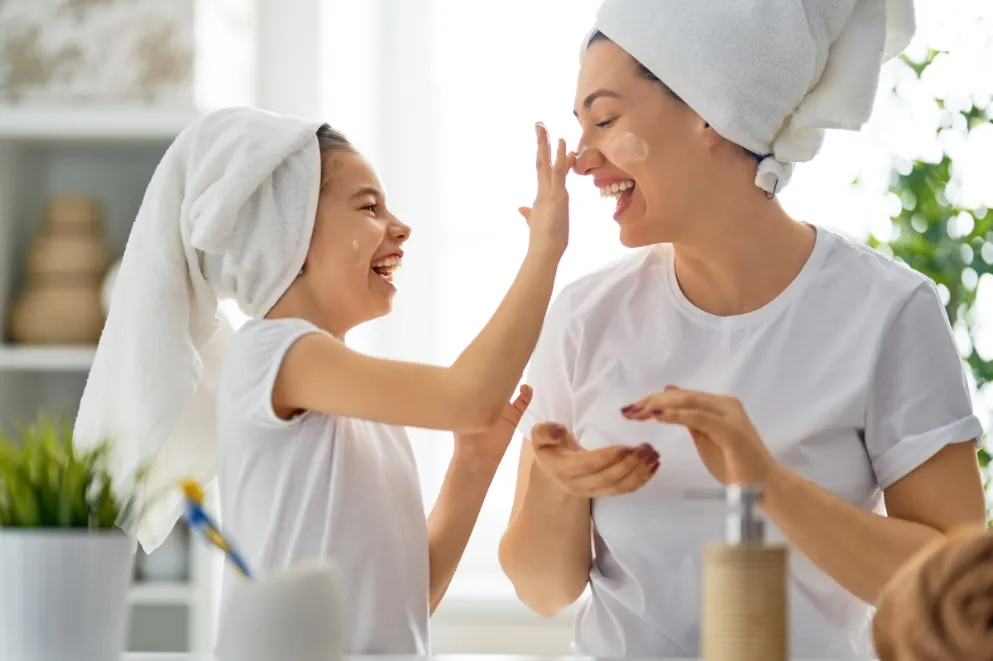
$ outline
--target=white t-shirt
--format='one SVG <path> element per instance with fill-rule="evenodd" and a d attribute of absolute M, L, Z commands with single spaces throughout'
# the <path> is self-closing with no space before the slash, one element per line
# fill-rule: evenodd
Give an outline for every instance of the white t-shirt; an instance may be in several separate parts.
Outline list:
<path fill-rule="evenodd" d="M 313 325 L 300 319 L 251 320 L 237 332 L 223 364 L 218 391 L 219 451 L 219 487 L 223 524 L 253 570 L 262 573 L 328 560 L 335 565 L 342 580 L 351 639 L 349 654 L 429 654 L 429 571 L 426 520 L 414 456 L 404 428 L 307 411 L 288 422 L 277 417 L 270 402 L 274 380 L 285 353 L 293 343 L 305 334 L 323 332 Z M 225 584 L 239 579 L 226 570 Z"/>
<path fill-rule="evenodd" d="M 698 655 L 701 556 L 704 543 L 723 540 L 726 510 L 721 503 L 680 500 L 684 490 L 721 486 L 706 471 L 685 428 L 626 421 L 619 408 L 668 385 L 738 396 L 774 457 L 796 472 L 862 509 L 882 511 L 881 491 L 917 467 L 946 445 L 982 437 L 982 428 L 973 411 L 965 374 L 936 287 L 922 275 L 859 244 L 819 228 L 814 249 L 801 273 L 779 297 L 755 312 L 726 318 L 709 314 L 690 304 L 675 281 L 672 245 L 647 247 L 566 287 L 551 308 L 526 381 L 535 389 L 530 411 L 540 420 L 561 422 L 572 429 L 584 447 L 592 449 L 615 443 L 651 443 L 661 455 L 661 467 L 652 481 L 634 494 L 594 500 L 595 559 L 590 576 L 591 591 L 575 622 L 575 653 L 597 657 L 694 657 Z M 795 552 L 791 556 L 790 622 L 793 654 L 805 658 L 870 658 L 869 607 Z M 770 521 L 766 536 L 771 542 L 784 539 Z"/>

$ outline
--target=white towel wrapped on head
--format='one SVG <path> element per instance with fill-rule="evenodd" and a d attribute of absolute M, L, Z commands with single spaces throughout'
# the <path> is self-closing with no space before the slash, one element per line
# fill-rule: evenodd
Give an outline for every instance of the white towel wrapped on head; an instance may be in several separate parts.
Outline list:
<path fill-rule="evenodd" d="M 913 0 L 604 0 L 593 29 L 584 42 L 584 54 L 590 37 L 598 30 L 640 62 L 714 128 L 721 136 L 764 158 L 759 166 L 755 184 L 773 195 L 788 183 L 795 163 L 812 160 L 822 145 L 825 129 L 859 130 L 871 114 L 882 63 L 900 53 L 909 43 L 915 28 Z"/>
<path fill-rule="evenodd" d="M 120 481 L 128 480 L 139 465 L 152 460 L 147 493 L 153 495 L 187 476 L 208 483 L 216 473 L 216 427 L 214 392 L 220 363 L 232 330 L 218 312 L 218 300 L 234 299 L 247 316 L 263 317 L 285 292 L 303 266 L 315 222 L 321 167 L 317 133 L 321 123 L 245 108 L 229 108 L 205 115 L 186 128 L 170 146 L 149 183 L 123 256 L 108 316 L 85 387 L 73 434 L 82 448 L 107 439 L 114 443 L 114 475 Z M 137 539 L 148 553 L 160 545 L 182 514 L 182 495 L 175 489 L 147 509 L 137 528 Z"/>

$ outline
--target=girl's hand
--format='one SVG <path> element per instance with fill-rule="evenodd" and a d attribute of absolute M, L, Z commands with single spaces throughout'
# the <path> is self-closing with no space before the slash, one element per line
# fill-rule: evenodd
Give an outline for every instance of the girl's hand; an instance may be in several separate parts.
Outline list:
<path fill-rule="evenodd" d="M 663 392 L 648 396 L 623 408 L 621 413 L 629 419 L 643 421 L 656 421 L 684 426 L 688 430 L 700 456 L 709 472 L 723 484 L 763 484 L 777 464 L 749 419 L 740 401 L 733 397 L 679 389 L 669 385 Z"/>
<path fill-rule="evenodd" d="M 495 468 L 501 461 L 524 413 L 532 400 L 533 392 L 529 386 L 522 384 L 517 398 L 504 406 L 501 418 L 495 425 L 486 431 L 472 434 L 455 434 L 455 454 L 472 462 Z"/>
<path fill-rule="evenodd" d="M 551 160 L 549 137 L 546 127 L 539 123 L 536 127 L 538 144 L 536 161 L 537 179 L 537 194 L 533 208 L 523 207 L 518 209 L 527 221 L 530 228 L 530 248 L 560 258 L 567 246 L 569 233 L 569 199 L 565 184 L 566 177 L 575 162 L 575 154 L 567 154 L 564 140 L 558 140 L 556 159 L 553 164 Z"/>
<path fill-rule="evenodd" d="M 562 490 L 573 495 L 590 498 L 630 493 L 642 487 L 653 477 L 659 466 L 659 455 L 650 445 L 636 447 L 615 446 L 589 451 L 582 448 L 575 437 L 561 425 L 554 423 L 540 423 L 533 428 L 530 436 L 536 463 Z"/>

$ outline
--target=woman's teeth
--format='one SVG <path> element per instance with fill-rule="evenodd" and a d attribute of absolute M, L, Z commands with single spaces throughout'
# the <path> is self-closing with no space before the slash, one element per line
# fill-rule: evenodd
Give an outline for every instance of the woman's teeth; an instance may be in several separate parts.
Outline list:
<path fill-rule="evenodd" d="M 617 182 L 600 187 L 601 196 L 605 198 L 610 197 L 618 198 L 627 190 L 634 188 L 635 184 L 634 181 L 625 181 L 623 182 Z"/>
<path fill-rule="evenodd" d="M 372 270 L 384 279 L 391 282 L 393 273 L 401 266 L 401 258 L 394 256 L 376 260 L 372 262 Z"/>

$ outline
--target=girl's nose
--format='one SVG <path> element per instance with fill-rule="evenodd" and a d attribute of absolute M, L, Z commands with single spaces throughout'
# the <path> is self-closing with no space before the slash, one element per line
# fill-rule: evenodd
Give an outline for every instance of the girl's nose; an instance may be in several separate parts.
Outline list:
<path fill-rule="evenodd" d="M 402 243 L 408 240 L 412 231 L 411 228 L 399 220 L 394 218 L 394 221 L 390 228 L 390 234 L 398 242 Z"/>

